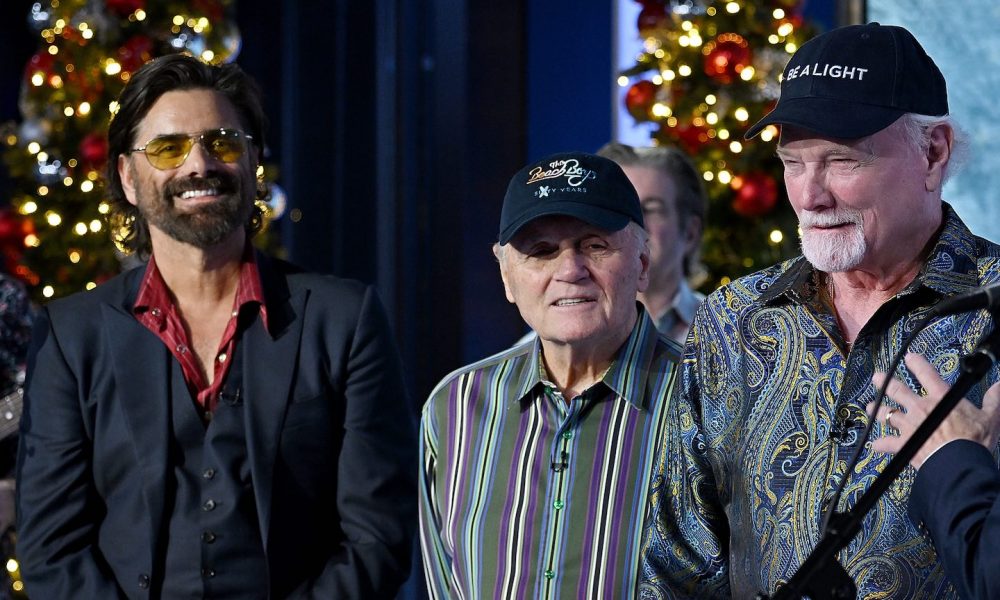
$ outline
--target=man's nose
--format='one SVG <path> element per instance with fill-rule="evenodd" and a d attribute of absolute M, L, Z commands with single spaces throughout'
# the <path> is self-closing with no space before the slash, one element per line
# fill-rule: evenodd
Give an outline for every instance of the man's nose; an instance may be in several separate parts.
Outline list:
<path fill-rule="evenodd" d="M 576 248 L 566 248 L 560 252 L 556 260 L 556 277 L 564 281 L 576 281 L 587 276 L 588 272 L 587 264 L 588 260 L 586 256 Z"/>

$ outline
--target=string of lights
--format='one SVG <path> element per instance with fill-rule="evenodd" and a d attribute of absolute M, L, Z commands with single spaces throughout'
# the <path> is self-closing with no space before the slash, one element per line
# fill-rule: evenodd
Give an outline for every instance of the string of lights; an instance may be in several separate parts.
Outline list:
<path fill-rule="evenodd" d="M 796 218 L 782 196 L 780 163 L 774 155 L 778 129 L 770 125 L 754 140 L 743 140 L 743 132 L 772 108 L 778 97 L 781 71 L 796 48 L 817 33 L 803 18 L 800 0 L 766 0 L 757 2 L 697 0 L 643 0 L 637 24 L 642 46 L 633 66 L 621 73 L 617 82 L 624 91 L 623 102 L 635 121 L 652 124 L 652 143 L 677 145 L 690 155 L 703 176 L 710 202 L 702 255 L 706 270 L 701 286 L 708 291 L 736 277 L 794 255 L 798 239 Z"/>

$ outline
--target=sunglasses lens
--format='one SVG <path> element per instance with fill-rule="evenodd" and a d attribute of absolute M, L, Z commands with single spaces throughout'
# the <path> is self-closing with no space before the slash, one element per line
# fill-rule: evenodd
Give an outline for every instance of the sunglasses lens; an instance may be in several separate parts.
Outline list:
<path fill-rule="evenodd" d="M 231 163 L 237 161 L 243 153 L 244 149 L 244 144 L 243 137 L 238 131 L 218 130 L 219 131 L 206 132 L 203 137 L 203 143 L 206 150 L 219 160 L 226 163 Z"/>
<path fill-rule="evenodd" d="M 193 140 L 189 137 L 184 135 L 169 135 L 156 138 L 146 145 L 145 153 L 151 165 L 159 169 L 169 169 L 177 167 L 184 162 L 193 144 Z"/>

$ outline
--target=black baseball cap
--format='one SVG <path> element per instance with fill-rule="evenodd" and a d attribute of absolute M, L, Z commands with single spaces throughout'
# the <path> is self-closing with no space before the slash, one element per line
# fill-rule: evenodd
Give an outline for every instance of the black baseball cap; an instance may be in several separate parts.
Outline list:
<path fill-rule="evenodd" d="M 630 220 L 644 226 L 640 202 L 636 191 L 618 164 L 609 159 L 583 152 L 566 152 L 549 156 L 524 167 L 512 177 L 504 197 L 499 230 L 499 243 L 504 246 L 524 225 L 537 218 L 549 215 L 568 215 L 608 231 L 617 231 L 625 227 Z"/>
<path fill-rule="evenodd" d="M 855 139 L 871 135 L 890 125 L 906 112 L 940 117 L 948 113 L 947 90 L 943 75 L 912 34 L 901 26 L 871 24 L 840 27 L 809 40 L 794 54 L 784 69 L 779 100 L 775 108 L 747 131 L 745 138 L 749 140 L 769 124 L 791 125 L 836 138 Z"/>

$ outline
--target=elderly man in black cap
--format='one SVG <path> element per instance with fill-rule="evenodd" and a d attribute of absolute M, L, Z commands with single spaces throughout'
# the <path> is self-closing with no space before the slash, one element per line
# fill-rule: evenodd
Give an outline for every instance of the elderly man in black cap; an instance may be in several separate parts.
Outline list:
<path fill-rule="evenodd" d="M 445 378 L 431 394 L 422 414 L 421 535 L 427 581 L 432 598 L 634 598 L 637 583 L 639 542 L 656 445 L 661 436 L 679 348 L 662 337 L 636 297 L 648 281 L 649 256 L 638 195 L 619 166 L 607 159 L 585 153 L 564 153 L 530 164 L 513 176 L 504 199 L 498 243 L 494 247 L 507 296 L 538 335 L 537 339 L 463 368 Z"/>
<path fill-rule="evenodd" d="M 960 134 L 949 115 L 945 79 L 911 33 L 900 27 L 871 24 L 838 28 L 804 44 L 785 67 L 778 106 L 747 132 L 750 138 L 766 127 L 781 127 L 777 153 L 782 160 L 789 199 L 799 219 L 803 255 L 740 279 L 710 295 L 695 317 L 684 358 L 678 394 L 670 405 L 670 432 L 661 451 L 643 546 L 641 597 L 751 598 L 758 592 L 771 593 L 792 576 L 820 538 L 827 513 L 847 510 L 889 461 L 886 454 L 873 451 L 861 434 L 870 420 L 865 407 L 874 398 L 873 373 L 886 370 L 905 337 L 940 299 L 1000 280 L 1000 247 L 972 234 L 950 205 L 942 201 L 942 186 L 953 165 Z M 867 515 L 860 532 L 838 557 L 862 598 L 954 598 L 956 594 L 928 540 L 906 514 L 914 471 L 908 469 Z M 958 375 L 960 357 L 971 352 L 994 320 L 985 312 L 934 318 L 913 344 L 951 384 Z M 967 397 L 977 406 L 998 375 L 996 368 Z M 885 435 L 890 425 L 884 418 L 874 426 L 875 436 Z M 897 373 L 913 387 L 920 385 L 904 367 Z M 852 454 L 860 447 L 860 461 L 848 471 Z"/>

